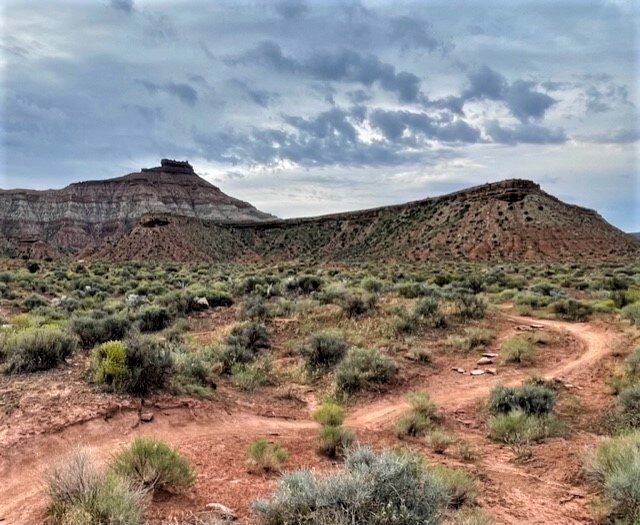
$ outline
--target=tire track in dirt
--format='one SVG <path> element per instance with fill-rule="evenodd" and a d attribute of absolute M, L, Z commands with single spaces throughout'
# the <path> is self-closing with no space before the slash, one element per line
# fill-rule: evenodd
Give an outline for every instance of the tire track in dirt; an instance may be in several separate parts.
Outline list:
<path fill-rule="evenodd" d="M 282 438 L 295 436 L 305 432 L 315 432 L 317 424 L 308 419 L 295 420 L 273 417 L 263 417 L 241 412 L 229 414 L 224 412 L 194 415 L 190 410 L 177 409 L 166 411 L 154 419 L 152 423 L 139 426 L 137 412 L 125 412 L 106 421 L 102 418 L 72 426 L 54 434 L 38 436 L 14 449 L 0 453 L 0 525 L 32 525 L 40 522 L 45 502 L 43 480 L 49 467 L 76 445 L 90 446 L 98 458 L 106 460 L 120 446 L 136 436 L 145 435 L 163 439 L 178 448 L 196 446 L 200 443 L 224 442 L 228 440 L 254 438 L 276 433 Z M 570 378 L 593 365 L 608 352 L 609 333 L 601 327 L 590 323 L 572 323 L 508 315 L 507 319 L 515 323 L 528 324 L 534 323 L 545 327 L 570 333 L 584 347 L 579 357 L 542 372 L 547 377 Z M 447 412 L 455 411 L 485 397 L 496 383 L 517 383 L 532 373 L 529 369 L 504 376 L 456 377 L 454 382 L 442 384 L 433 389 L 427 387 L 434 401 Z M 386 426 L 407 407 L 404 397 L 393 396 L 352 410 L 344 424 L 355 429 L 375 430 Z M 521 478 L 527 474 L 518 472 L 505 459 L 496 459 L 487 471 L 492 478 L 500 479 L 501 475 Z M 536 498 L 528 505 L 536 508 L 543 521 L 531 521 L 527 523 L 549 523 L 552 514 L 544 511 L 548 501 Z M 525 523 L 520 519 L 501 516 L 505 523 Z M 580 523 L 565 517 L 566 523 Z M 523 498 L 529 498 L 531 494 L 524 491 Z"/>

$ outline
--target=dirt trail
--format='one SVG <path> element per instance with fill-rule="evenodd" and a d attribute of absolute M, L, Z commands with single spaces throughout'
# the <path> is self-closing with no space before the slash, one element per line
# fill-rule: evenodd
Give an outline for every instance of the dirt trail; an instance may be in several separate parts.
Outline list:
<path fill-rule="evenodd" d="M 69 427 L 57 433 L 34 437 L 15 449 L 0 452 L 0 525 L 31 525 L 41 521 L 35 516 L 41 516 L 44 502 L 42 481 L 49 466 L 63 456 L 73 447 L 80 444 L 91 446 L 99 458 L 106 459 L 122 444 L 139 435 L 149 435 L 163 439 L 180 449 L 194 449 L 200 444 L 220 443 L 275 434 L 282 440 L 315 432 L 317 426 L 312 420 L 257 416 L 249 413 L 197 412 L 183 409 L 161 411 L 150 424 L 138 425 L 138 415 L 135 411 L 124 412 L 108 420 L 101 418 Z M 578 358 L 558 364 L 554 368 L 534 370 L 548 377 L 557 377 L 567 380 L 590 367 L 608 352 L 609 333 L 600 326 L 588 323 L 570 323 L 552 320 L 542 320 L 510 315 L 506 318 L 513 322 L 526 325 L 533 323 L 569 333 L 582 344 L 583 350 Z M 498 376 L 469 377 L 451 373 L 451 378 L 433 385 L 425 385 L 435 402 L 447 412 L 453 412 L 486 397 L 492 386 L 498 383 L 516 383 L 531 374 L 532 369 L 524 370 L 510 370 Z M 345 424 L 357 430 L 375 430 L 389 425 L 393 418 L 407 407 L 404 398 L 396 395 L 352 410 Z M 504 457 L 502 461 L 496 457 L 490 469 L 494 474 L 505 473 L 505 483 L 509 492 L 508 478 L 522 476 Z M 503 523 L 524 523 L 521 519 L 502 516 Z M 532 505 L 539 503 L 542 507 L 539 511 L 544 513 L 545 502 L 531 501 Z M 528 521 L 528 523 L 545 523 L 545 521 Z"/>

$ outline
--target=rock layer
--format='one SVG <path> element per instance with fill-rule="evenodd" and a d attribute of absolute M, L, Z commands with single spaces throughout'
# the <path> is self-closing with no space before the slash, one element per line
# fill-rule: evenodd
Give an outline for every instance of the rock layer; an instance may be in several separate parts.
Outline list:
<path fill-rule="evenodd" d="M 73 253 L 79 250 L 100 245 L 107 239 L 125 235 L 143 217 L 150 214 L 168 214 L 210 220 L 242 222 L 266 220 L 274 217 L 256 209 L 248 203 L 232 198 L 197 175 L 189 163 L 163 159 L 160 166 L 112 179 L 75 183 L 59 190 L 36 191 L 32 190 L 0 190 L 0 233 L 18 252 L 34 256 L 53 256 L 58 253 Z"/>

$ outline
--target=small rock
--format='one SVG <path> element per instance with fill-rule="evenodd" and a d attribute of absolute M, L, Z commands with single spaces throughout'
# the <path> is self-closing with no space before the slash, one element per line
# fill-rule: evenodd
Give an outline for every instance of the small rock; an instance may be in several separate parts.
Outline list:
<path fill-rule="evenodd" d="M 459 373 L 464 374 L 465 372 L 465 370 L 463 368 L 453 367 L 452 370 Z"/>
<path fill-rule="evenodd" d="M 483 365 L 492 364 L 493 362 L 492 358 L 483 356 L 482 358 L 477 361 L 478 366 L 479 365 Z"/>
<path fill-rule="evenodd" d="M 482 357 L 493 358 L 497 357 L 499 355 L 496 353 L 486 352 L 482 354 Z"/>
<path fill-rule="evenodd" d="M 217 515 L 224 520 L 233 521 L 237 519 L 237 514 L 231 509 L 219 503 L 209 503 L 205 507 Z"/>
<path fill-rule="evenodd" d="M 486 372 L 492 375 L 497 375 L 497 368 L 486 368 Z"/>
<path fill-rule="evenodd" d="M 477 376 L 485 374 L 485 370 L 481 369 L 473 369 L 475 370 L 471 370 L 470 374 L 473 376 Z"/>
<path fill-rule="evenodd" d="M 208 309 L 209 307 L 210 306 L 206 297 L 200 297 L 196 296 L 194 299 L 195 304 L 203 309 Z"/>
<path fill-rule="evenodd" d="M 140 420 L 143 422 L 150 422 L 152 421 L 154 417 L 153 413 L 149 412 L 142 412 L 140 415 Z"/>
<path fill-rule="evenodd" d="M 138 306 L 142 304 L 146 301 L 146 297 L 142 295 L 139 295 L 134 293 L 130 293 L 125 296 L 125 304 L 130 307 L 133 307 Z"/>

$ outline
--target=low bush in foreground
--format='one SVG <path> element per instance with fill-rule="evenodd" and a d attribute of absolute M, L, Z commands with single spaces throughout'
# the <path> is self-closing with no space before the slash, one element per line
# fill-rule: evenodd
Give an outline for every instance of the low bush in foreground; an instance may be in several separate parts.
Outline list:
<path fill-rule="evenodd" d="M 341 406 L 335 403 L 329 402 L 325 402 L 320 404 L 313 413 L 313 419 L 321 425 L 326 425 L 337 426 L 342 424 L 344 420 L 345 412 Z"/>
<path fill-rule="evenodd" d="M 530 415 L 520 409 L 516 409 L 506 413 L 502 413 L 491 416 L 488 421 L 489 436 L 494 440 L 500 442 L 513 446 L 525 445 L 532 442 L 540 442 L 547 438 L 559 435 L 563 432 L 563 426 L 559 420 L 552 414 L 538 415 Z"/>
<path fill-rule="evenodd" d="M 268 472 L 278 471 L 281 465 L 288 457 L 287 451 L 282 447 L 276 443 L 269 442 L 265 439 L 259 439 L 251 443 L 247 451 L 248 460 L 252 466 Z"/>
<path fill-rule="evenodd" d="M 73 336 L 60 329 L 47 327 L 31 328 L 6 336 L 1 342 L 6 361 L 6 371 L 12 374 L 27 373 L 51 369 L 59 365 L 74 352 L 77 346 L 77 341 Z"/>
<path fill-rule="evenodd" d="M 407 400 L 411 408 L 399 416 L 394 425 L 395 434 L 399 437 L 408 436 L 424 436 L 429 430 L 433 430 L 436 426 L 438 421 L 437 408 L 426 391 L 418 391 L 407 394 Z"/>
<path fill-rule="evenodd" d="M 604 501 L 610 518 L 614 523 L 632 525 L 640 522 L 640 431 L 629 434 L 607 439 L 586 454 L 583 461 L 583 468 L 586 476 L 603 491 Z"/>
<path fill-rule="evenodd" d="M 300 349 L 300 352 L 305 361 L 308 371 L 314 373 L 332 367 L 343 358 L 349 346 L 339 335 L 328 332 L 320 332 L 311 335 Z"/>
<path fill-rule="evenodd" d="M 493 414 L 504 414 L 516 409 L 519 409 L 529 415 L 542 415 L 550 413 L 554 406 L 556 399 L 556 392 L 547 386 L 528 383 L 525 383 L 519 386 L 510 387 L 512 386 L 497 385 L 491 391 L 488 404 L 489 411 Z"/>
<path fill-rule="evenodd" d="M 102 318 L 95 318 L 87 316 L 83 317 L 78 317 L 71 320 L 70 325 L 71 330 L 77 335 L 83 348 L 88 349 L 104 342 L 116 340 L 122 340 L 128 332 L 131 326 L 131 322 L 126 318 L 115 315 L 110 315 Z"/>
<path fill-rule="evenodd" d="M 113 458 L 111 465 L 112 471 L 145 490 L 154 491 L 158 490 L 171 491 L 178 491 L 191 485 L 195 479 L 194 473 L 188 462 L 175 450 L 163 442 L 155 439 L 141 437 L 135 439 L 130 446 L 124 449 Z"/>
<path fill-rule="evenodd" d="M 435 477 L 444 489 L 446 496 L 447 506 L 451 508 L 459 508 L 466 504 L 473 504 L 478 494 L 478 486 L 476 481 L 469 473 L 462 469 L 458 468 L 453 468 L 442 465 L 433 465 L 427 467 L 427 471 Z"/>
<path fill-rule="evenodd" d="M 435 525 L 439 523 L 447 501 L 447 495 L 442 485 L 433 474 L 426 471 L 416 457 L 387 450 L 378 454 L 367 448 L 357 448 L 347 452 L 344 467 L 337 472 L 329 474 L 316 474 L 308 470 L 299 470 L 284 475 L 272 499 L 255 501 L 253 507 L 262 525 L 321 524 L 344 525 L 386 525 L 393 523 L 400 525 Z"/>
<path fill-rule="evenodd" d="M 533 344 L 522 336 L 514 336 L 504 341 L 500 349 L 501 359 L 504 364 L 517 364 L 525 366 L 533 364 L 535 356 L 535 348 Z"/>
<path fill-rule="evenodd" d="M 342 456 L 347 449 L 352 445 L 355 440 L 355 435 L 352 430 L 341 425 L 323 425 L 316 442 L 316 449 L 318 453 L 327 457 L 334 458 Z"/>
<path fill-rule="evenodd" d="M 144 492 L 130 483 L 111 472 L 104 472 L 97 467 L 85 449 L 78 449 L 73 452 L 51 472 L 48 481 L 48 494 L 49 500 L 47 509 L 48 521 L 51 525 L 137 525 L 143 523 Z"/>
<path fill-rule="evenodd" d="M 397 366 L 393 360 L 378 350 L 369 350 L 358 348 L 352 348 L 348 352 L 344 359 L 340 362 L 336 368 L 336 385 L 339 391 L 346 394 L 352 394 L 366 388 L 370 388 L 378 384 L 388 383 L 395 375 L 397 371 Z"/>

